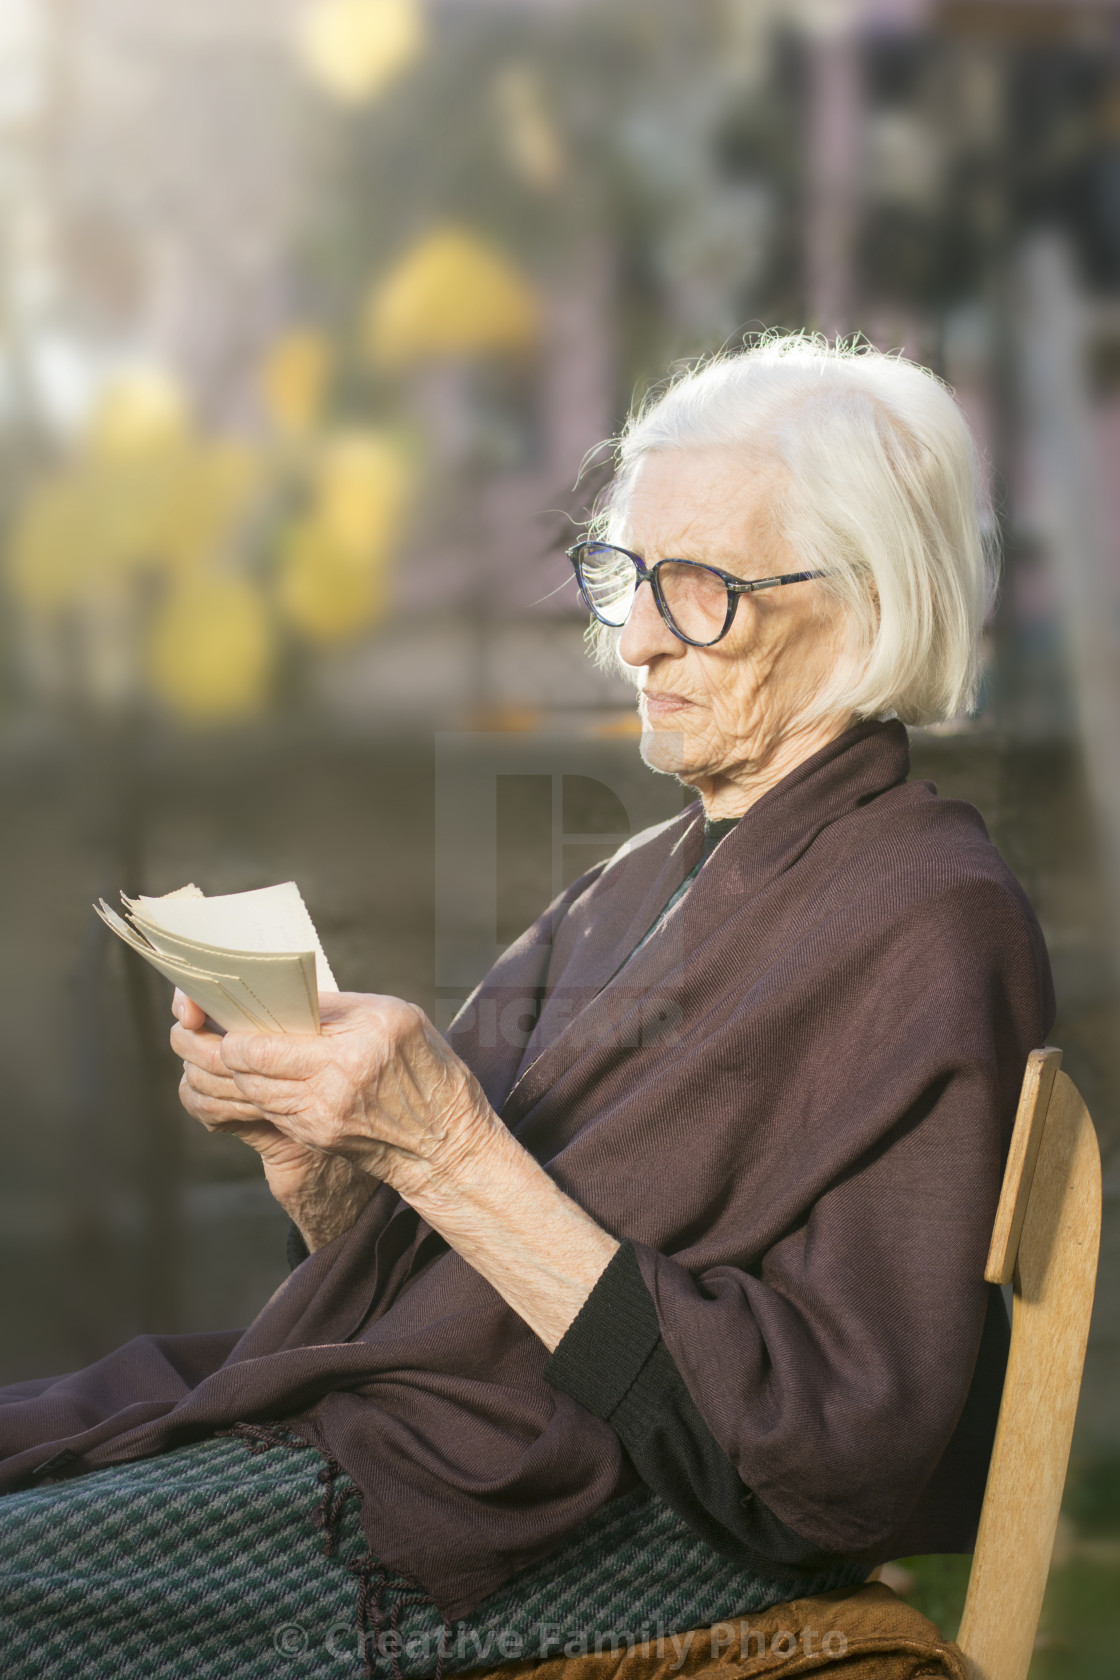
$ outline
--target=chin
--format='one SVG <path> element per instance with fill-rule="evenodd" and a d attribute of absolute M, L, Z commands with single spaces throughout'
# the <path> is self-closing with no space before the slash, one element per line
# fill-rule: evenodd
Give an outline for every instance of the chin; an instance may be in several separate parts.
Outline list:
<path fill-rule="evenodd" d="M 681 776 L 687 775 L 691 765 L 685 736 L 679 731 L 652 729 L 646 724 L 641 734 L 639 751 L 643 762 L 654 771 Z"/>

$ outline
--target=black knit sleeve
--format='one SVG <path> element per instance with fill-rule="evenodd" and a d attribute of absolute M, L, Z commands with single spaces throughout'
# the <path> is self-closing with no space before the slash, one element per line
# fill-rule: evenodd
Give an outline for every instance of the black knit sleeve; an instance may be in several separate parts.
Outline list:
<path fill-rule="evenodd" d="M 294 1270 L 308 1257 L 310 1252 L 304 1239 L 296 1224 L 293 1220 L 289 1226 L 286 1239 L 286 1258 L 290 1270 Z"/>
<path fill-rule="evenodd" d="M 613 1426 L 642 1480 L 670 1505 L 715 1549 L 752 1569 L 793 1575 L 837 1562 L 781 1522 L 745 1484 L 703 1420 L 661 1336 L 657 1313 L 630 1245 L 623 1242 L 544 1368 L 545 1379 Z"/>

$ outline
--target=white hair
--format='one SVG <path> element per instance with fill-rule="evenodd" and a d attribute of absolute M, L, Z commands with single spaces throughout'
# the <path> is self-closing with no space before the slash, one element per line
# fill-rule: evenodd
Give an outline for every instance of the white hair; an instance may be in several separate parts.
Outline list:
<path fill-rule="evenodd" d="M 963 414 L 947 386 L 926 368 L 856 341 L 835 343 L 805 334 L 765 334 L 741 351 L 709 357 L 648 397 L 633 413 L 615 444 L 616 474 L 591 524 L 592 534 L 609 538 L 620 527 L 637 465 L 652 452 L 732 446 L 752 460 L 781 464 L 770 493 L 771 513 L 802 569 L 828 572 L 818 585 L 843 627 L 836 670 L 811 711 L 847 710 L 859 718 L 895 716 L 912 725 L 946 720 L 973 706 L 979 682 L 981 633 L 996 583 L 997 552 L 981 461 Z M 617 659 L 618 633 L 594 626 L 590 638 L 600 658 Z"/>

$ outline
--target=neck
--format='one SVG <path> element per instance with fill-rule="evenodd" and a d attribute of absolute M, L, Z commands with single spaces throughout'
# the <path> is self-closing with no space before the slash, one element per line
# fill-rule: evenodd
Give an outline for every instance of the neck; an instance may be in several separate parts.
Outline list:
<path fill-rule="evenodd" d="M 772 745 L 763 755 L 709 775 L 681 777 L 699 792 L 706 819 L 716 821 L 741 816 L 763 796 L 794 770 L 850 727 L 856 721 L 851 715 L 820 720 L 801 730 L 792 731 Z"/>

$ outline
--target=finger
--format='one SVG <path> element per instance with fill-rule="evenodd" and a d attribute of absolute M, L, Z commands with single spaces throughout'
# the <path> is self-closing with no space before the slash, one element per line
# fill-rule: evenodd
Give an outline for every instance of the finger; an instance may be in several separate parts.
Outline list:
<path fill-rule="evenodd" d="M 264 1116 L 284 1118 L 295 1114 L 305 1100 L 306 1092 L 302 1082 L 275 1079 L 259 1074 L 235 1072 L 232 1077 L 240 1100 L 252 1103 Z"/>
<path fill-rule="evenodd" d="M 227 1074 L 215 1075 L 191 1062 L 184 1062 L 184 1077 L 191 1090 L 203 1096 L 242 1105 L 245 1099 L 231 1076 Z"/>
<path fill-rule="evenodd" d="M 307 1077 L 309 1061 L 316 1062 L 319 1058 L 316 1054 L 318 1041 L 308 1035 L 284 1034 L 230 1034 L 221 1041 L 221 1059 L 226 1069 L 234 1073 L 257 1074 L 281 1080 L 301 1079 Z"/>
<path fill-rule="evenodd" d="M 179 1023 L 171 1029 L 170 1044 L 177 1057 L 186 1062 L 194 1063 L 212 1073 L 222 1075 L 228 1074 L 228 1070 L 221 1057 L 221 1047 L 224 1041 L 219 1035 L 199 1030 L 190 1030 Z"/>
<path fill-rule="evenodd" d="M 179 1088 L 180 1101 L 185 1110 L 208 1130 L 214 1130 L 231 1123 L 259 1122 L 261 1117 L 254 1105 L 239 1101 L 226 1101 L 199 1093 L 192 1088 L 184 1075 Z"/>
<path fill-rule="evenodd" d="M 354 1028 L 365 1031 L 373 1027 L 392 1039 L 411 1029 L 421 1012 L 412 1005 L 390 994 L 338 993 L 319 992 L 319 1012 L 324 1034 L 335 1035 Z"/>
<path fill-rule="evenodd" d="M 379 1001 L 378 995 L 346 992 L 329 992 L 319 991 L 318 996 L 320 1019 L 322 1023 L 342 1023 L 359 1014 L 369 1005 Z"/>
<path fill-rule="evenodd" d="M 204 1010 L 192 1000 L 180 989 L 176 987 L 172 1002 L 172 1010 L 181 1024 L 189 1030 L 200 1030 L 205 1024 L 207 1018 Z"/>

